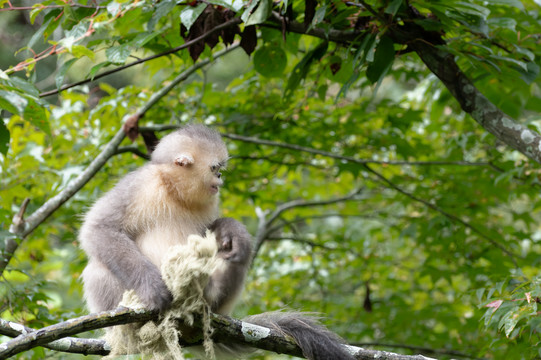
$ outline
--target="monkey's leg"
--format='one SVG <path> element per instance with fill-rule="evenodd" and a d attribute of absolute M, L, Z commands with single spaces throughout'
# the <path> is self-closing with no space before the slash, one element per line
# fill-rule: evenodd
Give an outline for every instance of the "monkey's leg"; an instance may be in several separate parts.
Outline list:
<path fill-rule="evenodd" d="M 119 283 L 122 289 L 134 289 L 141 301 L 151 309 L 165 310 L 171 303 L 172 297 L 163 280 L 159 269 L 140 250 L 132 239 L 126 233 L 111 226 L 107 226 L 105 218 L 101 225 L 94 226 L 92 232 L 88 231 L 84 233 L 85 247 L 92 261 L 99 261 Z M 107 299 L 106 303 L 112 303 L 115 299 Z M 108 296 L 106 291 L 102 296 Z M 88 297 L 95 296 L 90 293 Z"/>
<path fill-rule="evenodd" d="M 116 278 L 105 266 L 96 261 L 91 260 L 83 271 L 82 276 L 84 284 L 84 291 L 88 307 L 91 312 L 96 312 L 115 309 L 121 300 L 124 288 Z"/>

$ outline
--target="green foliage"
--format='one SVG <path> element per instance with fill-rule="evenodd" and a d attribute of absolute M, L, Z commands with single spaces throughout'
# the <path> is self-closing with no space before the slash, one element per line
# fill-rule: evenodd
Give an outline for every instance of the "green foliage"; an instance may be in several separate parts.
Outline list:
<path fill-rule="evenodd" d="M 540 8 L 532 1 L 368 1 L 355 5 L 340 1 L 214 1 L 189 3 L 173 1 L 134 1 L 70 2 L 49 0 L 25 9 L 0 12 L 1 29 L 25 29 L 22 40 L 8 35 L 2 45 L 0 81 L 0 239 L 11 237 L 8 229 L 25 198 L 30 198 L 27 216 L 68 185 L 93 160 L 125 120 L 175 78 L 201 58 L 210 58 L 232 40 L 255 48 L 250 58 L 239 48 L 181 83 L 149 109 L 138 125 L 178 125 L 191 121 L 203 122 L 224 132 L 279 143 L 264 145 L 248 141 L 227 140 L 231 155 L 222 193 L 222 215 L 241 219 L 255 236 L 260 215 L 292 200 L 303 200 L 313 204 L 284 211 L 274 223 L 253 264 L 237 316 L 286 307 L 322 313 L 331 328 L 352 343 L 401 344 L 438 351 L 427 356 L 450 359 L 457 352 L 469 358 L 529 359 L 539 355 L 540 241 L 540 166 L 497 141 L 461 111 L 459 104 L 411 50 L 392 36 L 393 26 L 410 23 L 444 37 L 439 49 L 452 53 L 468 77 L 499 108 L 533 130 L 540 131 Z M 90 182 L 22 242 L 0 280 L 0 317 L 37 328 L 85 313 L 79 277 L 86 261 L 75 240 L 83 212 L 120 177 L 146 162 L 131 150 L 147 151 L 140 137 L 133 145 L 127 141 Z M 237 16 L 245 22 L 217 32 L 186 50 L 170 51 Z M 289 23 L 319 36 L 281 31 Z M 343 197 L 357 190 L 359 195 L 325 206 L 324 201 Z M 379 346 L 383 349 L 408 354 L 424 351 Z M 54 356 L 49 350 L 37 349 L 27 356 Z M 54 91 L 86 79 L 94 80 L 58 93 Z M 288 22 L 274 21 L 276 15 L 287 15 Z M 140 65 L 113 72 L 140 59 Z M 413 21 L 407 3 L 417 9 Z M 12 5 L 0 0 L 4 10 Z"/>

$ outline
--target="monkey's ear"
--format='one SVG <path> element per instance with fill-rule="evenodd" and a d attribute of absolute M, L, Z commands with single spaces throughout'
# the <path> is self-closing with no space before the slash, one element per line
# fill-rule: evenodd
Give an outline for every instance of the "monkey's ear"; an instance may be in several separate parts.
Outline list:
<path fill-rule="evenodd" d="M 192 155 L 187 153 L 182 153 L 174 160 L 175 164 L 179 166 L 186 166 L 194 163 L 194 159 Z"/>

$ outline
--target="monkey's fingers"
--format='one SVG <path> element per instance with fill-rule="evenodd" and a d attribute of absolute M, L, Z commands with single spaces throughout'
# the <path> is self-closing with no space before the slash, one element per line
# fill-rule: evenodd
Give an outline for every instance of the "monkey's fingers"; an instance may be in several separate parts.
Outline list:
<path fill-rule="evenodd" d="M 137 295 L 138 295 L 146 306 L 151 310 L 157 310 L 162 312 L 168 309 L 171 305 L 173 298 L 171 293 L 161 278 L 160 277 L 159 281 L 155 281 L 140 288 L 136 290 Z"/>

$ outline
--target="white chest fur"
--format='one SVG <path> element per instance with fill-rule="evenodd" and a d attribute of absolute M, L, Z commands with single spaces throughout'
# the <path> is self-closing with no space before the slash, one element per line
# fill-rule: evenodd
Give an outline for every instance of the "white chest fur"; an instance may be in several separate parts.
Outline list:
<path fill-rule="evenodd" d="M 142 252 L 156 265 L 160 267 L 162 259 L 167 253 L 168 249 L 173 246 L 185 243 L 188 236 L 192 234 L 202 235 L 207 227 L 218 217 L 218 202 L 217 198 L 206 206 L 191 209 L 174 200 L 167 188 L 159 180 L 159 176 L 148 176 L 148 180 L 145 185 L 135 191 L 134 200 L 127 209 L 127 220 L 124 225 L 127 230 L 135 236 L 135 240 Z M 151 172 L 155 169 L 149 168 L 147 172 Z M 148 175 L 143 172 L 143 176 Z"/>

